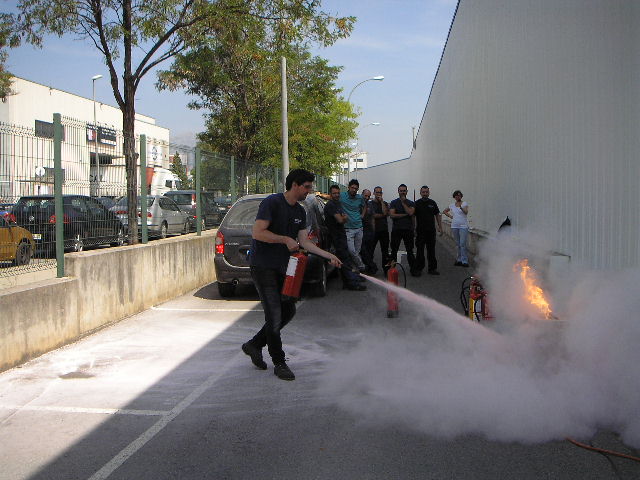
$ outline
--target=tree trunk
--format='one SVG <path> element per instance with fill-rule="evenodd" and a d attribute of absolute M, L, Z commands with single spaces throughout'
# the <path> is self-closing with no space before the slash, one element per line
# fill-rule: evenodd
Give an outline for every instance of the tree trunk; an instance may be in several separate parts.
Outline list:
<path fill-rule="evenodd" d="M 138 180 L 137 169 L 137 161 L 135 131 L 135 109 L 133 101 L 133 91 L 129 98 L 128 86 L 125 84 L 125 104 L 123 116 L 124 149 L 126 169 L 127 191 L 128 216 L 129 234 L 129 244 L 138 244 L 137 207 Z"/>

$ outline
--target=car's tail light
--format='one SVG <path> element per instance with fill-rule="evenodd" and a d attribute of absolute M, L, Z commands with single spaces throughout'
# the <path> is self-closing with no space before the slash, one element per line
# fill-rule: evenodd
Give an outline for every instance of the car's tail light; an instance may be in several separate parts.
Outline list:
<path fill-rule="evenodd" d="M 215 253 L 218 254 L 224 254 L 225 247 L 224 242 L 224 234 L 219 230 L 217 231 L 215 242 Z"/>
<path fill-rule="evenodd" d="M 152 218 L 153 216 L 151 212 L 147 212 L 147 218 Z M 138 217 L 141 217 L 141 212 L 138 212 Z"/>
<path fill-rule="evenodd" d="M 308 237 L 314 244 L 318 245 L 319 243 L 319 238 L 316 231 L 310 228 L 309 229 L 308 233 Z"/>
<path fill-rule="evenodd" d="M 192 196 L 191 205 L 194 206 L 196 205 L 196 194 L 192 194 Z"/>
<path fill-rule="evenodd" d="M 128 214 L 128 211 L 124 210 L 119 210 L 115 211 L 115 214 L 118 215 L 123 215 Z"/>
<path fill-rule="evenodd" d="M 65 224 L 69 224 L 71 223 L 70 219 L 67 214 L 63 214 L 63 223 Z M 55 224 L 56 222 L 56 218 L 55 214 L 50 216 L 49 221 L 50 224 Z"/>

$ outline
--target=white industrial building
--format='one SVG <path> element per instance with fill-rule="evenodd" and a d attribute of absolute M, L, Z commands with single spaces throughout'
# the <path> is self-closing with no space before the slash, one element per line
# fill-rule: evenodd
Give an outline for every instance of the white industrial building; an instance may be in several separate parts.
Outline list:
<path fill-rule="evenodd" d="M 639 87 L 640 83 L 640 1 L 630 0 L 460 0 L 410 158 L 370 168 L 358 174 L 361 185 L 383 184 L 387 199 L 394 198 L 398 183 L 406 183 L 411 191 L 425 184 L 430 185 L 433 197 L 443 209 L 451 202 L 451 191 L 461 189 L 469 203 L 471 228 L 493 234 L 508 215 L 516 228 L 534 230 L 545 235 L 553 251 L 571 258 L 572 262 L 598 269 L 619 269 L 640 265 L 640 216 L 635 197 L 640 181 Z"/>
<path fill-rule="evenodd" d="M 122 113 L 119 109 L 97 101 L 20 78 L 13 77 L 12 94 L 2 98 L 0 105 L 0 198 L 13 199 L 23 195 L 53 193 L 53 113 L 60 113 L 63 118 L 63 135 L 62 158 L 65 182 L 64 193 L 75 193 L 112 195 L 122 194 L 125 187 L 125 172 L 122 139 Z M 135 124 L 135 135 L 147 135 L 147 165 L 167 168 L 169 164 L 169 129 L 156 125 L 155 119 L 136 113 Z M 140 147 L 136 141 L 136 151 Z"/>

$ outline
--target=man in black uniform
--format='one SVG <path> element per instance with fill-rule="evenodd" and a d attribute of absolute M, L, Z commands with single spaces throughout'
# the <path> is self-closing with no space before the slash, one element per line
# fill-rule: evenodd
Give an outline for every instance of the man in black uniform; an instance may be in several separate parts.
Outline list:
<path fill-rule="evenodd" d="M 267 365 L 262 358 L 262 349 L 266 344 L 274 365 L 274 374 L 284 380 L 294 380 L 295 376 L 285 362 L 285 354 L 282 348 L 280 331 L 295 315 L 296 310 L 294 301 L 283 301 L 281 294 L 290 254 L 302 248 L 328 260 L 335 266 L 340 266 L 341 262 L 336 256 L 319 248 L 308 238 L 306 230 L 306 212 L 298 202 L 304 200 L 311 189 L 315 176 L 304 169 L 295 169 L 290 172 L 285 180 L 286 192 L 273 194 L 263 200 L 259 207 L 252 233 L 251 257 L 250 261 L 251 275 L 261 300 L 265 315 L 265 324 L 253 338 L 241 346 L 244 353 L 250 356 L 254 366 L 266 371 Z"/>
<path fill-rule="evenodd" d="M 360 276 L 353 271 L 355 267 L 351 255 L 348 250 L 346 234 L 344 225 L 347 220 L 347 215 L 344 210 L 340 198 L 340 187 L 337 185 L 332 185 L 329 190 L 331 198 L 325 206 L 324 211 L 325 222 L 335 249 L 335 254 L 342 263 L 341 273 L 343 282 L 343 289 L 362 291 L 367 288 L 359 282 Z"/>
<path fill-rule="evenodd" d="M 428 186 L 422 186 L 420 190 L 421 198 L 415 202 L 415 215 L 417 226 L 417 235 L 416 242 L 417 250 L 415 272 L 419 274 L 425 268 L 425 261 L 424 250 L 426 245 L 428 266 L 428 273 L 432 275 L 439 275 L 437 268 L 437 260 L 435 255 L 436 233 L 436 228 L 439 233 L 442 233 L 441 214 L 436 202 L 429 198 L 430 191 Z"/>
<path fill-rule="evenodd" d="M 417 276 L 415 272 L 415 257 L 413 252 L 414 244 L 414 222 L 413 218 L 415 211 L 414 202 L 407 198 L 408 189 L 405 184 L 401 184 L 398 188 L 399 197 L 391 202 L 389 206 L 389 214 L 393 223 L 391 235 L 391 260 L 396 260 L 398 250 L 401 241 L 404 242 L 411 274 Z"/>
<path fill-rule="evenodd" d="M 374 198 L 371 202 L 374 220 L 374 240 L 372 246 L 372 255 L 374 253 L 377 243 L 380 242 L 381 255 L 382 259 L 382 266 L 386 277 L 387 268 L 386 266 L 389 261 L 389 234 L 388 227 L 389 205 L 383 198 L 383 192 L 382 187 L 376 186 L 374 189 Z"/>

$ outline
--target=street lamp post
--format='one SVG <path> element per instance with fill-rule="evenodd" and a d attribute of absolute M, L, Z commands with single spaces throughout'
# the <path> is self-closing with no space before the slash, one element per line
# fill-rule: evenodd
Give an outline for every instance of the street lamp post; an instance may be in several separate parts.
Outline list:
<path fill-rule="evenodd" d="M 103 77 L 99 74 L 92 77 L 93 95 L 93 115 L 94 125 L 93 123 L 94 131 L 94 151 L 96 168 L 97 172 L 96 181 L 96 196 L 100 196 L 100 166 L 98 156 L 98 135 L 97 118 L 96 111 L 95 88 L 95 81 Z"/>
<path fill-rule="evenodd" d="M 384 76 L 380 75 L 378 76 L 372 77 L 362 81 L 354 86 L 350 92 L 347 99 L 347 102 L 350 102 L 351 95 L 352 95 L 356 88 L 363 84 L 369 81 L 380 81 L 384 80 Z"/>

